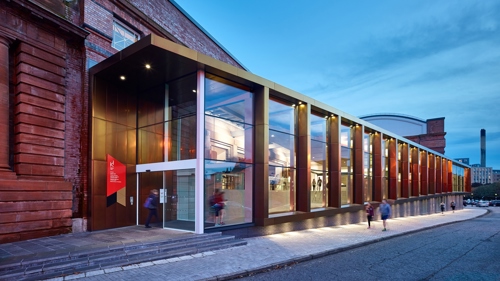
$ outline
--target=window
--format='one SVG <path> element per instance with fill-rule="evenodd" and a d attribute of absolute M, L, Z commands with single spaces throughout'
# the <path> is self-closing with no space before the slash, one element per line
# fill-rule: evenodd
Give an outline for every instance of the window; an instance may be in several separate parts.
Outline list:
<path fill-rule="evenodd" d="M 295 169 L 296 163 L 296 148 L 297 138 L 295 129 L 296 125 L 296 108 L 290 103 L 270 97 L 269 104 L 269 214 L 281 213 L 295 211 L 295 187 L 296 173 Z"/>
<path fill-rule="evenodd" d="M 131 30 L 131 29 L 125 27 L 125 25 L 120 23 L 114 20 L 113 25 L 113 36 L 112 47 L 118 50 L 121 50 L 129 46 L 139 40 L 139 35 Z"/>

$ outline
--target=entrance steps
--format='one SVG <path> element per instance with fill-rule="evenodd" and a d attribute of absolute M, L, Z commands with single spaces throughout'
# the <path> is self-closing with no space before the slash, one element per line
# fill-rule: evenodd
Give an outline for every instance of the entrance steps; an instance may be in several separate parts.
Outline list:
<path fill-rule="evenodd" d="M 168 238 L 160 241 L 132 243 L 125 245 L 87 247 L 73 251 L 65 251 L 39 254 L 0 260 L 0 280 L 17 280 L 41 280 L 98 270 L 102 270 L 158 260 L 178 257 L 227 248 L 246 245 L 247 242 L 228 235 L 223 235 L 219 232 Z"/>

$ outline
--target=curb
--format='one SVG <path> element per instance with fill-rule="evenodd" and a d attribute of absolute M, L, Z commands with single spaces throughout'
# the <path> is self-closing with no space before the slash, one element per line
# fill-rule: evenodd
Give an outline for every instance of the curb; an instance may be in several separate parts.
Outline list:
<path fill-rule="evenodd" d="M 482 217 L 487 215 L 492 212 L 486 208 L 486 212 L 480 215 L 473 217 L 434 225 L 399 233 L 392 235 L 371 240 L 339 248 L 328 250 L 314 254 L 306 255 L 301 257 L 297 257 L 287 260 L 260 267 L 250 270 L 244 270 L 228 274 L 215 276 L 211 278 L 201 279 L 205 281 L 220 281 L 231 280 L 239 278 L 248 277 L 260 273 L 268 272 L 277 269 L 314 259 L 321 258 L 330 255 L 369 245 L 375 243 L 392 239 L 398 237 L 423 231 L 433 228 L 452 224 L 465 221 Z"/>

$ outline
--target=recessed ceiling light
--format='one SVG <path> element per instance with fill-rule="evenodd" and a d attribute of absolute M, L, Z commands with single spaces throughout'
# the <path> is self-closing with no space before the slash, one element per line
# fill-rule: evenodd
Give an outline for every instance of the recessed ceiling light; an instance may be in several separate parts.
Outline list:
<path fill-rule="evenodd" d="M 151 65 L 149 64 L 147 64 L 145 65 L 146 69 L 150 69 L 151 67 Z"/>
<path fill-rule="evenodd" d="M 192 91 L 192 92 L 196 93 L 197 92 L 194 88 Z"/>
<path fill-rule="evenodd" d="M 123 76 L 120 76 L 121 81 L 122 80 L 125 80 L 126 78 L 126 77 L 122 75 Z"/>

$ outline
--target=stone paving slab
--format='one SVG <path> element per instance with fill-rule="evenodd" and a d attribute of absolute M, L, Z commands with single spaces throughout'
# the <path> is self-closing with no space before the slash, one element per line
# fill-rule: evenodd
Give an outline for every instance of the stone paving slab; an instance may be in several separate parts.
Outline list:
<path fill-rule="evenodd" d="M 91 281 L 110 280 L 204 280 L 229 280 L 238 276 L 315 258 L 390 238 L 441 225 L 470 219 L 484 215 L 489 210 L 481 208 L 468 208 L 461 210 L 439 214 L 398 218 L 388 220 L 388 231 L 382 232 L 382 221 L 373 221 L 374 228 L 368 229 L 366 223 L 319 228 L 245 239 L 247 245 L 188 256 L 181 258 L 154 261 L 145 268 L 119 267 L 107 270 L 102 275 L 94 272 L 79 274 L 77 279 L 71 276 L 52 280 L 87 280 Z"/>

